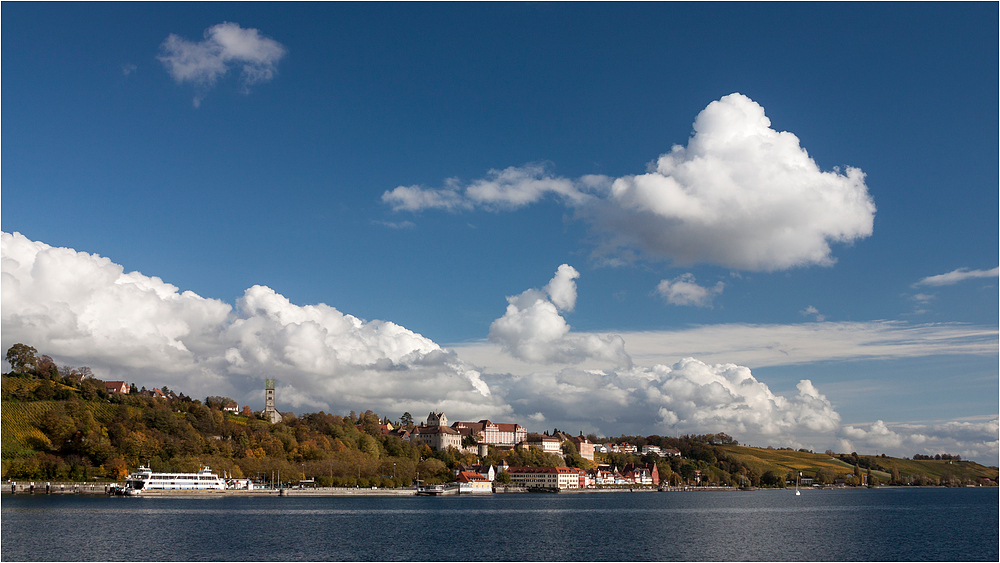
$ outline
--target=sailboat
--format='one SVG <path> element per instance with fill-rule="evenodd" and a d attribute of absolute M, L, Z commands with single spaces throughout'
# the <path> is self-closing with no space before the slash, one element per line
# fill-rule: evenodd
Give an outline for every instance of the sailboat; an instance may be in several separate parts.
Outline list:
<path fill-rule="evenodd" d="M 798 474 L 796 480 L 796 485 L 795 494 L 796 496 L 800 496 L 799 484 L 799 480 L 801 476 L 801 472 L 798 472 Z"/>

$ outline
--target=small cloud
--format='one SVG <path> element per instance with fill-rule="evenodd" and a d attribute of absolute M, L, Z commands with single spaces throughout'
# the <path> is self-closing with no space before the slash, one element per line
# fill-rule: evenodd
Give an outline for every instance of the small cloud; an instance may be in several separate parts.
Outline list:
<path fill-rule="evenodd" d="M 799 311 L 802 316 L 808 316 L 815 315 L 815 321 L 822 322 L 826 319 L 825 315 L 820 314 L 818 310 L 814 306 L 810 306 L 803 310 Z"/>
<path fill-rule="evenodd" d="M 718 282 L 712 287 L 705 287 L 697 285 L 693 274 L 687 273 L 671 280 L 662 280 L 658 285 L 656 291 L 670 303 L 675 305 L 705 307 L 712 308 L 712 301 L 716 295 L 721 294 L 725 286 L 723 282 Z"/>
<path fill-rule="evenodd" d="M 953 285 L 968 279 L 983 278 L 996 278 L 1000 273 L 1000 267 L 989 270 L 972 270 L 963 267 L 947 273 L 943 274 L 926 277 L 913 284 L 913 287 L 924 286 L 938 286 Z"/>
<path fill-rule="evenodd" d="M 421 186 L 400 186 L 391 191 L 384 192 L 381 199 L 396 211 L 418 211 L 426 209 L 440 209 L 453 212 L 468 211 L 478 207 L 494 210 L 519 208 L 539 201 L 549 194 L 555 194 L 571 204 L 581 204 L 590 197 L 585 192 L 589 184 L 597 182 L 591 177 L 585 177 L 577 182 L 552 175 L 544 163 L 532 163 L 521 167 L 511 167 L 501 170 L 489 170 L 487 178 L 479 179 L 464 187 L 457 178 L 446 179 L 444 188 L 425 188 Z"/>
<path fill-rule="evenodd" d="M 396 229 L 410 229 L 416 227 L 415 223 L 408 221 L 397 222 L 381 221 L 373 221 L 373 224 L 381 225 L 389 228 Z"/>
<path fill-rule="evenodd" d="M 240 27 L 237 23 L 225 22 L 206 29 L 202 42 L 193 42 L 171 33 L 160 47 L 161 54 L 157 57 L 164 65 L 169 73 L 177 83 L 191 82 L 203 90 L 211 89 L 219 77 L 225 75 L 231 68 L 239 67 L 244 93 L 248 93 L 251 85 L 269 81 L 277 74 L 277 63 L 286 54 L 287 49 L 277 41 L 263 36 L 257 29 Z M 204 94 L 198 94 L 194 100 L 195 108 L 199 106 Z"/>
<path fill-rule="evenodd" d="M 137 71 L 137 65 L 129 63 L 126 63 L 121 65 L 122 74 L 125 76 L 129 76 Z"/>

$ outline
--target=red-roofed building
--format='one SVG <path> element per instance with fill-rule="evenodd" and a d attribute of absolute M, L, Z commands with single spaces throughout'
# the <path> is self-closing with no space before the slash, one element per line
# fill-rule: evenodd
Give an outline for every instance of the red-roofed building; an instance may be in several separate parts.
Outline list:
<path fill-rule="evenodd" d="M 129 386 L 123 381 L 105 381 L 104 384 L 108 393 L 121 393 L 128 394 L 130 390 Z"/>
<path fill-rule="evenodd" d="M 517 424 L 497 423 L 485 419 L 478 422 L 455 422 L 450 426 L 456 430 L 474 436 L 479 443 L 497 447 L 511 448 L 527 438 L 527 430 Z"/>
<path fill-rule="evenodd" d="M 624 481 L 629 484 L 650 485 L 657 486 L 659 483 L 658 469 L 655 463 L 649 464 L 626 464 L 621 471 Z"/>
<path fill-rule="evenodd" d="M 458 474 L 457 481 L 459 484 L 459 490 L 460 494 L 477 494 L 492 493 L 492 483 L 488 478 L 477 472 L 463 471 Z"/>

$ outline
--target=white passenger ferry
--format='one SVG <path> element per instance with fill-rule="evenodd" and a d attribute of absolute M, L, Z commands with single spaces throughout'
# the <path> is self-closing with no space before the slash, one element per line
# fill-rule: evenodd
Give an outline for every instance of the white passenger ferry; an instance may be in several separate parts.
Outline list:
<path fill-rule="evenodd" d="M 213 472 L 206 466 L 201 469 L 196 473 L 154 473 L 148 467 L 140 466 L 136 471 L 128 476 L 124 488 L 125 493 L 131 495 L 139 494 L 143 491 L 164 490 L 226 490 L 226 484 L 224 480 Z"/>

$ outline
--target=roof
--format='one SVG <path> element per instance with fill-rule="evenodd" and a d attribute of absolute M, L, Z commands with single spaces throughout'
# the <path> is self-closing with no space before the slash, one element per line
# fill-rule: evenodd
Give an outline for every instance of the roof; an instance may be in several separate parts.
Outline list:
<path fill-rule="evenodd" d="M 508 473 L 547 473 L 570 474 L 579 474 L 579 470 L 567 467 L 509 467 L 507 470 Z"/>
<path fill-rule="evenodd" d="M 412 434 L 452 434 L 459 435 L 458 431 L 450 427 L 444 426 L 419 426 L 414 428 Z"/>
<path fill-rule="evenodd" d="M 547 436 L 534 436 L 532 437 L 528 437 L 527 441 L 530 443 L 541 442 L 553 442 L 562 443 L 558 438 Z"/>
<path fill-rule="evenodd" d="M 524 429 L 519 424 L 513 423 L 495 423 L 487 419 L 484 419 L 477 422 L 460 421 L 456 422 L 451 425 L 454 428 L 468 428 L 477 431 L 483 431 L 488 427 L 495 427 L 498 431 L 505 432 L 516 432 Z"/>
<path fill-rule="evenodd" d="M 488 481 L 488 478 L 479 473 L 475 472 L 467 471 L 463 471 L 459 473 L 457 480 L 460 482 L 483 482 Z"/>

